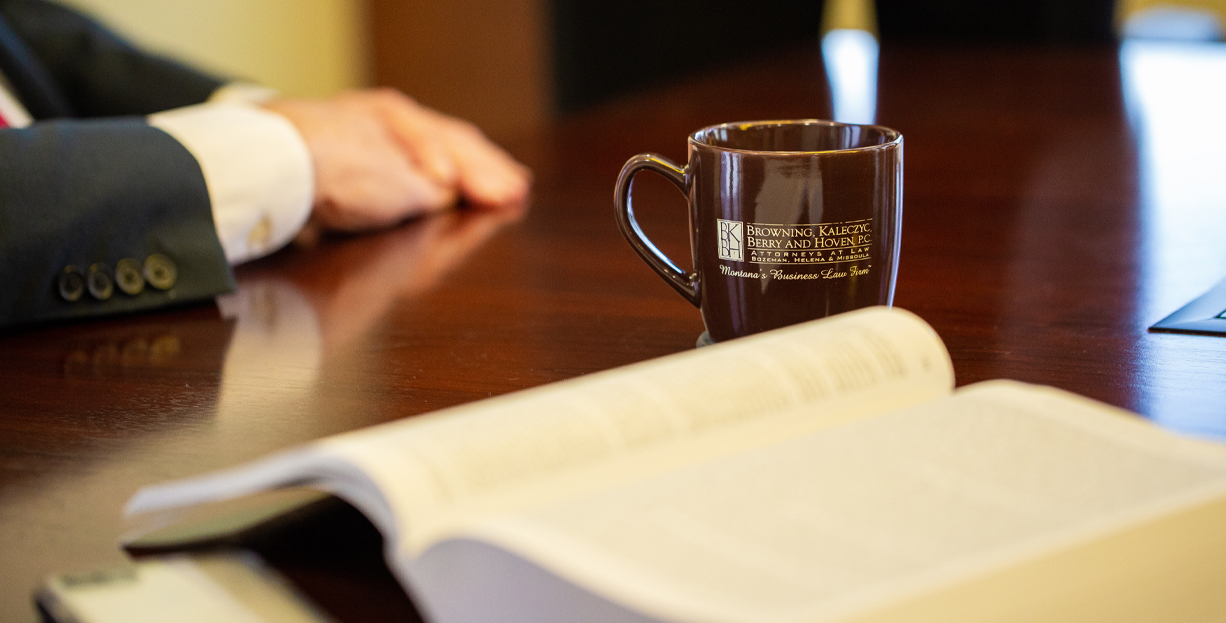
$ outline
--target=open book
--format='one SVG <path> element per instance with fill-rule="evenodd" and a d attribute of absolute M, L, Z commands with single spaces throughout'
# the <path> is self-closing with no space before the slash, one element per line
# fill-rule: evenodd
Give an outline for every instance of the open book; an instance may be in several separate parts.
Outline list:
<path fill-rule="evenodd" d="M 929 325 L 905 311 L 872 308 L 326 439 L 219 474 L 143 489 L 128 504 L 128 513 L 157 518 L 172 510 L 282 487 L 309 485 L 343 498 L 364 513 L 384 535 L 389 566 L 429 620 L 443 623 L 621 621 L 717 622 L 1143 620 L 1200 621 L 1226 613 L 1226 446 L 1169 435 L 1134 415 L 1057 390 L 998 380 L 953 391 L 952 363 Z"/>

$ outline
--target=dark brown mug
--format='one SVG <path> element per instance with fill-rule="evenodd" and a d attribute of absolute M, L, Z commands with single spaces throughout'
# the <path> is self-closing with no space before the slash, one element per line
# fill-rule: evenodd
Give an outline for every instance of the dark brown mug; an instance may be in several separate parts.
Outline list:
<path fill-rule="evenodd" d="M 615 209 L 621 233 L 647 264 L 701 311 L 710 339 L 718 342 L 867 306 L 892 304 L 899 256 L 903 183 L 903 139 L 901 133 L 884 127 L 813 120 L 732 122 L 700 129 L 688 137 L 689 164 L 683 168 L 656 154 L 636 154 L 623 167 L 616 186 Z M 694 272 L 683 271 L 650 242 L 634 220 L 630 188 L 635 174 L 645 168 L 660 173 L 673 182 L 689 199 L 689 223 Z"/>

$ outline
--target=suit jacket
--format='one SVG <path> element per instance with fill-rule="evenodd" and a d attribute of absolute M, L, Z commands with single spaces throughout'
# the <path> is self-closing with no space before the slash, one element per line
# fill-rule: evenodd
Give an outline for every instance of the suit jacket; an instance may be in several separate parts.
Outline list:
<path fill-rule="evenodd" d="M 84 16 L 44 0 L 0 0 L 0 68 L 36 123 L 24 129 L 0 129 L 0 326 L 45 320 L 109 315 L 210 298 L 234 289 L 234 280 L 213 225 L 211 204 L 200 166 L 182 144 L 144 121 L 144 114 L 203 102 L 222 82 L 166 59 L 145 54 Z"/>

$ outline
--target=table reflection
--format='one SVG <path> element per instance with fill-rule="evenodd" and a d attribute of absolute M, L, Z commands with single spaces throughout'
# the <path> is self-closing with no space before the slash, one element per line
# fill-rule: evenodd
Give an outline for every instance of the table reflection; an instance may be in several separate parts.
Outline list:
<path fill-rule="evenodd" d="M 86 570 L 118 563 L 123 557 L 113 541 L 123 531 L 120 506 L 139 486 L 222 468 L 318 437 L 369 424 L 372 418 L 332 385 L 321 389 L 330 362 L 352 350 L 397 300 L 423 294 L 519 213 L 464 210 L 415 222 L 371 237 L 303 241 L 309 249 L 290 249 L 238 270 L 239 291 L 219 301 L 220 310 L 206 306 L 41 329 L 7 336 L 3 394 L 14 418 L 29 418 L 31 424 L 56 426 L 54 436 L 4 438 L 6 472 L 0 480 L 0 500 L 5 511 L 20 509 L 29 515 L 0 513 L 0 527 L 10 572 L 32 581 L 0 587 L 0 619 L 26 615 L 35 580 L 53 571 Z M 33 383 L 54 387 L 55 404 L 34 404 L 21 386 Z M 30 516 L 56 518 L 52 524 L 27 521 Z M 49 554 L 49 541 L 61 548 Z"/>
<path fill-rule="evenodd" d="M 821 45 L 823 60 L 830 88 L 834 120 L 845 123 L 872 124 L 876 118 L 877 92 L 877 71 L 879 52 L 878 42 L 872 34 L 864 30 L 852 29 L 837 29 L 824 34 Z"/>
<path fill-rule="evenodd" d="M 1121 63 L 1127 106 L 1140 146 L 1141 181 L 1144 205 L 1142 213 L 1144 263 L 1141 323 L 1148 325 L 1166 315 L 1226 276 L 1226 154 L 1223 150 L 1226 135 L 1226 45 L 1130 41 L 1121 46 Z"/>
<path fill-rule="evenodd" d="M 251 420 L 255 412 L 265 417 L 270 409 L 289 412 L 304 408 L 303 400 L 314 394 L 321 369 L 327 361 L 345 356 L 376 325 L 395 302 L 427 291 L 505 224 L 522 217 L 522 208 L 495 210 L 462 210 L 426 218 L 373 237 L 322 240 L 316 232 L 308 231 L 298 242 L 299 252 L 293 265 L 240 273 L 238 291 L 217 301 L 224 317 L 235 319 L 234 335 L 224 363 L 217 413 L 218 422 Z"/>
<path fill-rule="evenodd" d="M 1138 332 L 1186 304 L 1226 276 L 1226 123 L 1226 44 L 1129 40 L 1121 46 L 1120 59 L 1127 106 L 1140 149 L 1142 263 L 1135 324 Z M 1184 381 L 1170 372 L 1200 360 L 1205 367 L 1226 365 L 1215 345 L 1220 338 L 1199 336 L 1153 335 L 1141 342 L 1142 377 L 1140 410 L 1163 424 L 1180 430 L 1226 438 L 1226 387 L 1217 388 L 1217 409 L 1205 410 L 1202 395 L 1198 405 L 1186 404 L 1168 388 Z"/>

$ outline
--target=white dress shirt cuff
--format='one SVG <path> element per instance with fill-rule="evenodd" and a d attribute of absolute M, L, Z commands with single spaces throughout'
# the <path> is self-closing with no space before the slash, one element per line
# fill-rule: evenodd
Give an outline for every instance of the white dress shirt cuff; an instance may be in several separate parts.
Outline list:
<path fill-rule="evenodd" d="M 293 125 L 283 117 L 250 104 L 252 95 L 239 93 L 224 94 L 230 87 L 222 87 L 209 103 L 154 114 L 148 118 L 149 124 L 166 132 L 185 146 L 200 164 L 211 201 L 216 229 L 229 264 L 234 265 L 272 253 L 292 240 L 307 220 L 313 203 L 314 182 L 311 157 L 301 136 Z"/>

